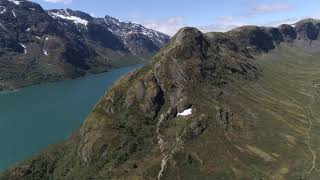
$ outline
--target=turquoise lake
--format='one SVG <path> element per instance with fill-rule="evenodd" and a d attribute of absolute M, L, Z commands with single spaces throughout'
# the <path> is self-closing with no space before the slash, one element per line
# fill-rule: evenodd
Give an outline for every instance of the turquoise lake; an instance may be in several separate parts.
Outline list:
<path fill-rule="evenodd" d="M 24 159 L 44 149 L 50 144 L 56 143 L 65 139 L 78 128 L 102 95 L 105 93 L 106 89 L 112 85 L 119 77 L 138 67 L 138 66 L 116 69 L 106 73 L 96 75 L 92 75 L 74 80 L 68 80 L 60 82 L 40 85 L 24 88 L 18 91 L 4 92 L 0 92 L 0 171 L 20 160 Z"/>

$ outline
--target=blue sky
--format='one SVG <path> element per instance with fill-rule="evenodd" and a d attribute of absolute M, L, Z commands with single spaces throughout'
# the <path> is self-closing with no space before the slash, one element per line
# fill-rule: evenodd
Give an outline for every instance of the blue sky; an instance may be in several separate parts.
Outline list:
<path fill-rule="evenodd" d="M 151 0 L 31 0 L 41 4 L 45 9 L 60 8 L 67 8 L 84 11 L 98 17 L 102 17 L 107 14 L 118 18 L 124 21 L 131 21 L 140 23 L 150 28 L 158 30 L 168 34 L 172 35 L 180 28 L 186 26 L 194 26 L 199 28 L 204 31 L 226 31 L 238 26 L 252 24 L 257 25 L 276 26 L 282 23 L 292 23 L 300 19 L 308 17 L 320 18 L 320 0 L 223 0 Z"/>

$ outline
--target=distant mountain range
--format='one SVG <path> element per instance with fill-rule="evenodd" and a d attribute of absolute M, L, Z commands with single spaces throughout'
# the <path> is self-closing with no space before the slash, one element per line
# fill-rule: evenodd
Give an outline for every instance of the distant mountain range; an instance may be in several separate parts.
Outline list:
<path fill-rule="evenodd" d="M 242 179 L 272 179 L 276 180 L 289 179 L 319 179 L 320 157 L 319 113 L 320 83 L 320 21 L 311 19 L 307 19 L 291 25 L 282 25 L 276 28 L 269 27 L 246 26 L 237 28 L 225 33 L 203 33 L 195 28 L 183 28 L 145 66 L 123 77 L 102 97 L 81 127 L 67 140 L 51 147 L 35 156 L 19 163 L 0 174 L 0 179 L 6 180 L 17 179 L 97 179 L 101 180 L 118 179 L 153 179 L 164 180 L 181 179 L 185 180 L 204 179 L 208 180 L 215 179 L 227 180 Z"/>
<path fill-rule="evenodd" d="M 99 73 L 116 67 L 132 65 L 147 60 L 170 40 L 169 36 L 159 32 L 146 28 L 141 25 L 130 22 L 122 22 L 117 19 L 110 16 L 103 18 L 95 18 L 86 13 L 80 11 L 66 10 L 44 10 L 39 4 L 24 0 L 0 0 L 0 90 L 17 88 L 38 83 L 78 77 L 88 73 Z"/>

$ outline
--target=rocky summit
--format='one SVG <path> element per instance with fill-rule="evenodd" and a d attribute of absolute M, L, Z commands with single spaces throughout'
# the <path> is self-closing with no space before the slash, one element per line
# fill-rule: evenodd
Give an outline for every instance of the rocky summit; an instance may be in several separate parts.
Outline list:
<path fill-rule="evenodd" d="M 24 0 L 0 0 L 0 90 L 4 90 L 13 89 L 38 83 L 55 81 L 67 78 L 75 78 L 90 73 L 96 73 L 103 72 L 116 67 L 133 65 L 147 60 L 169 41 L 170 37 L 162 33 L 152 30 L 146 28 L 141 25 L 129 22 L 122 22 L 115 18 L 108 16 L 104 18 L 95 18 L 81 11 L 65 10 L 45 10 L 38 4 Z"/>
<path fill-rule="evenodd" d="M 0 175 L 0 180 L 17 179 L 177 179 L 300 179 L 319 179 L 320 157 L 319 151 L 320 145 L 319 129 L 320 124 L 319 101 L 320 82 L 319 77 L 320 60 L 319 21 L 308 19 L 292 25 L 282 25 L 276 28 L 250 26 L 240 27 L 225 33 L 203 33 L 194 28 L 182 28 L 152 60 L 143 67 L 121 78 L 99 101 L 80 129 L 73 134 L 69 139 L 11 167 Z"/>

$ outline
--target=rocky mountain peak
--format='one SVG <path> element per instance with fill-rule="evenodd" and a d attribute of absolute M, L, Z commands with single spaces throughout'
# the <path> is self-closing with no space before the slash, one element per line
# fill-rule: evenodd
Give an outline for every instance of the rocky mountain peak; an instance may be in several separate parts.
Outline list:
<path fill-rule="evenodd" d="M 25 0 L 3 0 L 3 2 L 0 2 L 2 4 L 4 4 L 16 6 L 20 5 L 26 2 Z"/>
<path fill-rule="evenodd" d="M 311 19 L 304 19 L 306 20 L 302 20 L 294 24 L 294 27 L 297 34 L 297 38 L 299 39 L 310 40 L 314 40 L 318 39 L 320 28 L 320 22 L 319 20 Z"/>
<path fill-rule="evenodd" d="M 65 10 L 66 9 L 55 9 L 53 10 L 49 10 L 48 13 L 52 18 L 56 19 L 60 19 L 73 22 L 78 25 L 80 25 L 87 26 L 89 22 L 88 20 L 92 20 L 92 17 L 89 15 L 85 13 L 78 11 L 73 11 L 69 9 Z"/>
<path fill-rule="evenodd" d="M 84 12 L 80 11 L 76 11 L 69 9 L 51 9 L 53 10 L 48 10 L 48 13 L 51 15 L 60 17 L 60 18 L 72 20 L 78 19 L 80 21 L 87 22 L 87 23 L 94 20 L 94 18 L 90 15 Z M 76 20 L 75 22 L 77 23 Z"/>
<path fill-rule="evenodd" d="M 10 8 L 23 9 L 27 9 L 35 11 L 37 10 L 40 11 L 38 10 L 43 10 L 41 6 L 39 4 L 26 0 L 3 0 L 1 1 L 0 2 L 0 6 L 3 7 Z"/>
<path fill-rule="evenodd" d="M 104 17 L 106 23 L 108 23 L 110 25 L 114 24 L 119 25 L 120 21 L 120 20 L 114 17 L 107 15 Z"/>
<path fill-rule="evenodd" d="M 303 19 L 295 23 L 294 24 L 294 25 L 306 23 L 319 24 L 320 22 L 320 20 L 311 18 L 305 18 L 307 19 Z"/>
<path fill-rule="evenodd" d="M 267 28 L 255 26 L 246 26 L 238 28 L 237 28 L 226 33 L 234 40 L 238 47 L 242 48 L 240 49 L 245 49 L 261 51 L 267 51 L 273 48 L 273 42 L 272 35 L 269 33 Z M 268 29 L 271 30 L 273 29 Z"/>
<path fill-rule="evenodd" d="M 208 37 L 197 29 L 195 28 L 187 27 L 180 30 L 179 30 L 177 34 L 173 37 L 173 42 L 172 42 L 170 47 L 175 51 L 176 56 L 181 57 L 183 57 L 183 59 L 187 59 L 194 56 L 199 56 L 200 54 L 205 57 L 206 56 L 209 45 L 207 38 Z"/>
<path fill-rule="evenodd" d="M 186 27 L 179 30 L 175 36 L 175 44 L 177 45 L 181 45 L 183 43 L 190 41 L 190 44 L 193 41 L 197 41 L 197 39 L 202 39 L 203 37 L 203 33 L 197 29 L 192 27 Z"/>

